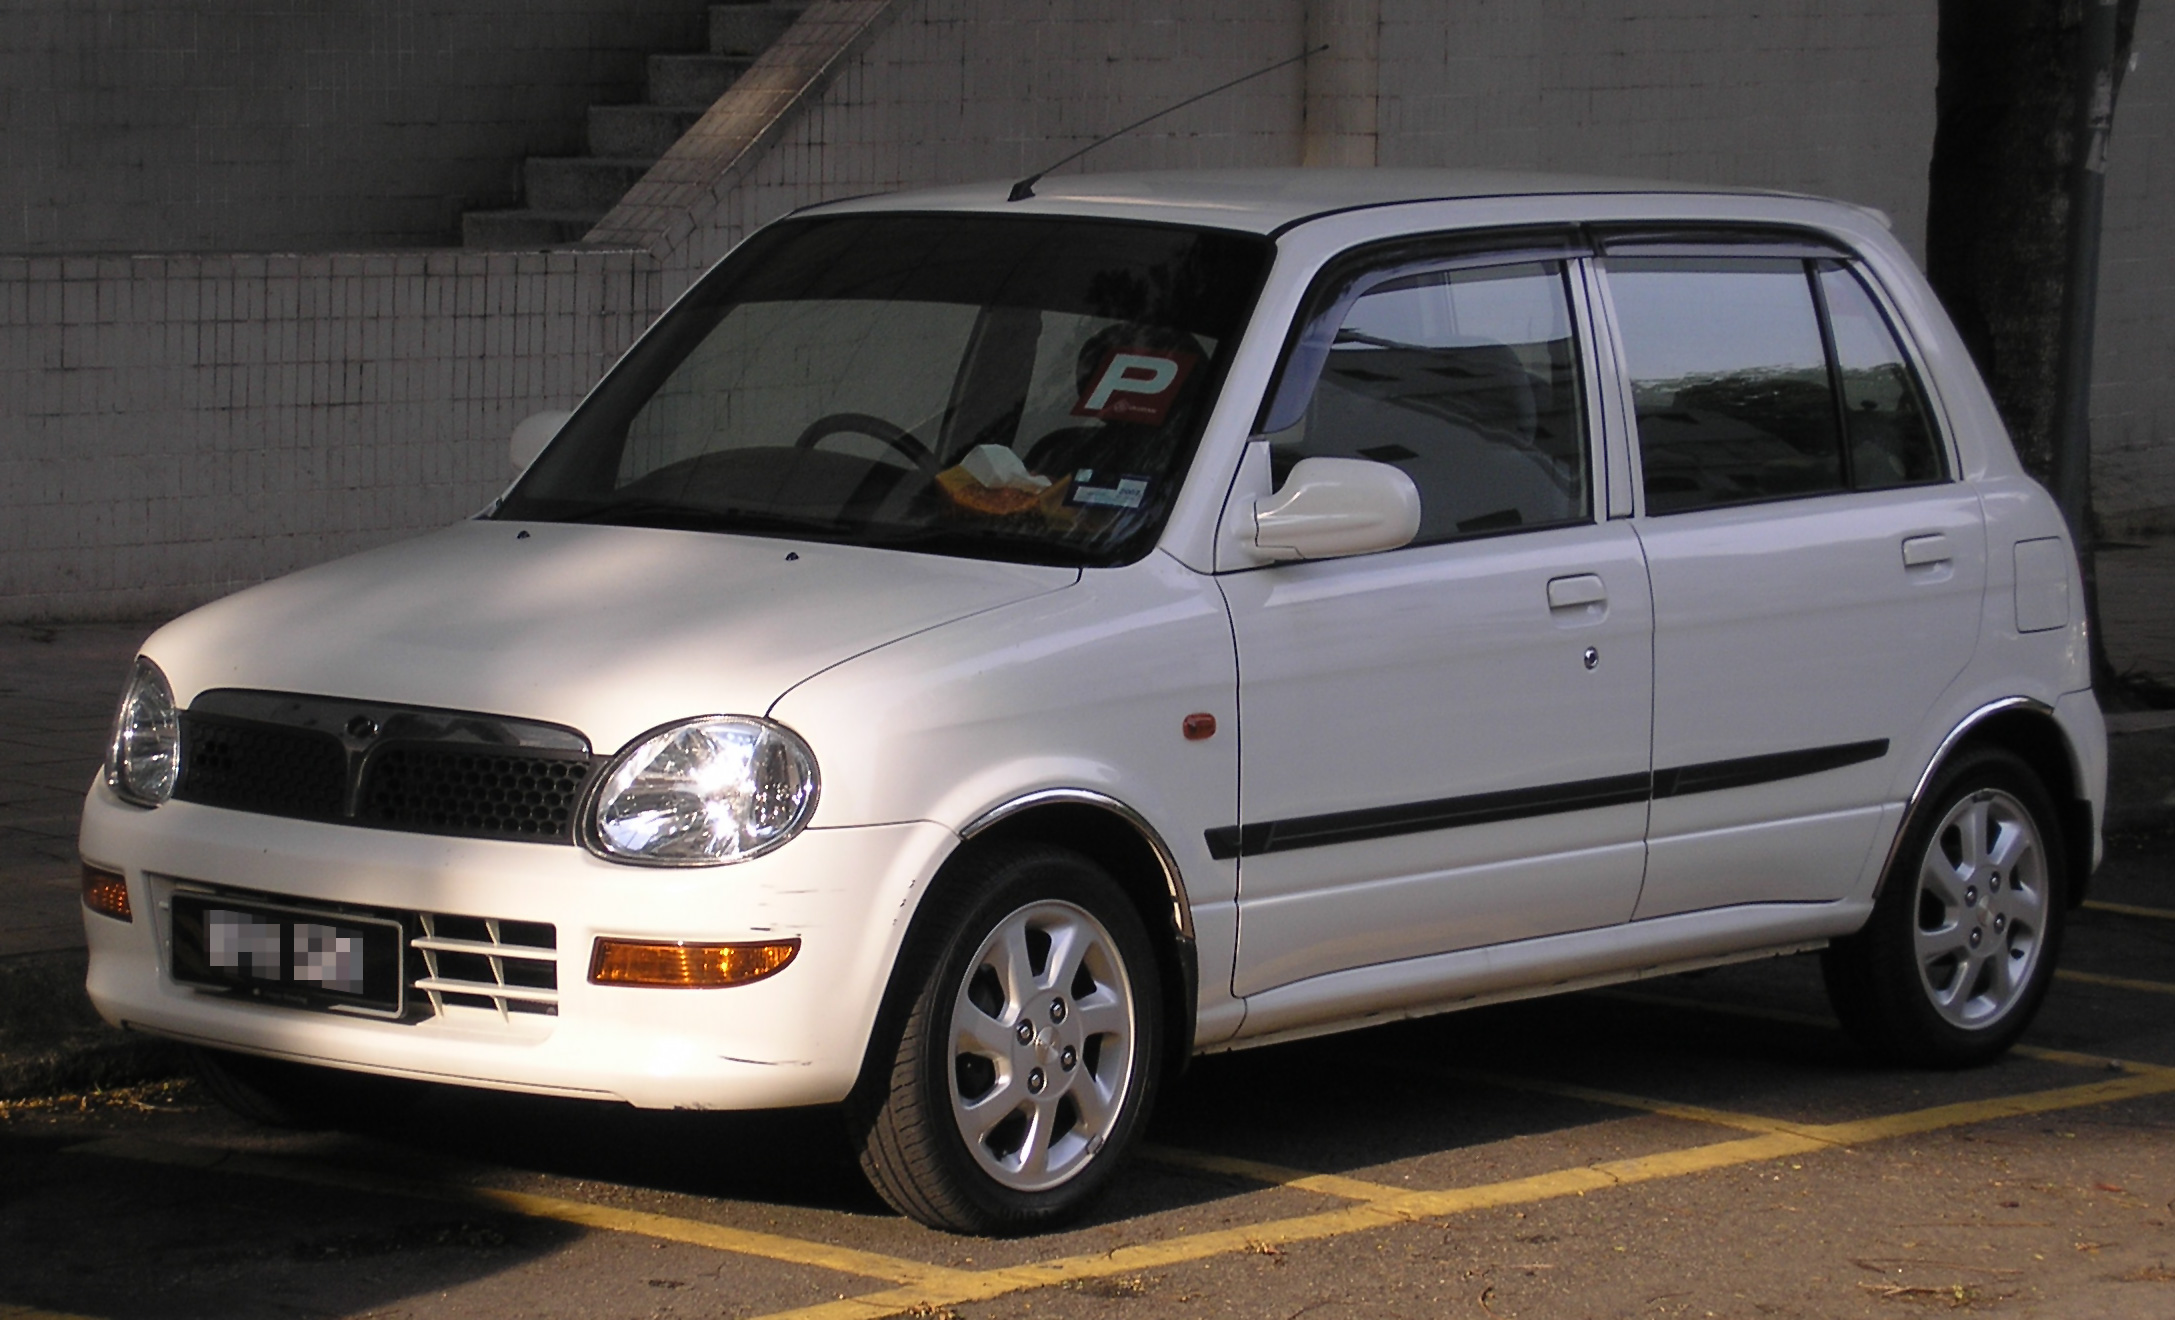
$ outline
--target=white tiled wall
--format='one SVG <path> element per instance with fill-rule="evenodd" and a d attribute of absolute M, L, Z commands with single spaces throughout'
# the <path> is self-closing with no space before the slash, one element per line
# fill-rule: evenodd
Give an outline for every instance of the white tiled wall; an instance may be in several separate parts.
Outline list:
<path fill-rule="evenodd" d="M 1729 0 L 1543 0 L 1455 5 L 1450 14 L 1432 0 L 1382 0 L 1381 165 L 1478 165 L 1772 187 L 1846 198 L 1887 211 L 1913 254 L 1922 254 L 1927 169 L 1934 125 L 1935 5 L 1886 0 L 1779 0 L 1755 5 Z"/>
<path fill-rule="evenodd" d="M 537 408 L 568 406 L 658 309 L 656 263 L 633 252 L 493 254 L 445 251 L 346 255 L 0 259 L 0 619 L 160 616 L 270 576 L 461 517 L 489 500 L 511 475 L 505 440 L 519 419 Z"/>

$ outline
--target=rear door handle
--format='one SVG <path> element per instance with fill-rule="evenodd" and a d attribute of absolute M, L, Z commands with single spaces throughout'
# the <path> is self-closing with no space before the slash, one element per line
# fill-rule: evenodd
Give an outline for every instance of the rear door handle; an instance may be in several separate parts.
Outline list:
<path fill-rule="evenodd" d="M 1902 543 L 1903 561 L 1906 567 L 1916 567 L 1949 562 L 1953 558 L 1946 535 L 1936 533 L 1906 538 Z"/>
<path fill-rule="evenodd" d="M 1550 610 L 1565 610 L 1606 603 L 1606 592 L 1604 582 L 1597 574 L 1582 574 L 1551 579 L 1546 586 Z"/>

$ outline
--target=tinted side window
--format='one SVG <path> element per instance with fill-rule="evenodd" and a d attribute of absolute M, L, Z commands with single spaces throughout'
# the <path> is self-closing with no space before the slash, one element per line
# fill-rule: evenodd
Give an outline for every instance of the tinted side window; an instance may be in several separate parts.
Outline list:
<path fill-rule="evenodd" d="M 1577 359 L 1562 262 L 1537 262 L 1503 267 L 1399 274 L 1372 285 L 1346 309 L 1303 418 L 1270 440 L 1278 485 L 1301 457 L 1356 457 L 1395 464 L 1411 476 L 1422 498 L 1422 524 L 1414 545 L 1588 518 L 1589 478 Z"/>
<path fill-rule="evenodd" d="M 1833 392 L 1812 286 L 1803 261 L 1780 259 L 1629 258 L 1609 261 L 1609 281 L 1634 392 L 1648 511 L 1658 513 L 1844 489 L 1847 484 Z"/>
<path fill-rule="evenodd" d="M 1827 308 L 1837 361 L 1840 394 L 1847 429 L 1852 485 L 1863 490 L 1942 480 L 1946 472 L 1921 393 L 1892 330 L 1857 277 L 1837 264 L 1822 262 L 1818 279 Z"/>

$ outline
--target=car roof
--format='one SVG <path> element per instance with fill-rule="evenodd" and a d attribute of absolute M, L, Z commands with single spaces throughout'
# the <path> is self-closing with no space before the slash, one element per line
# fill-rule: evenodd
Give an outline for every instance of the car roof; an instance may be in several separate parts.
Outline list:
<path fill-rule="evenodd" d="M 1463 169 L 1293 168 L 1279 168 L 1060 175 L 1036 181 L 1031 198 L 1009 202 L 1012 181 L 994 181 L 867 196 L 811 206 L 803 212 L 828 214 L 882 211 L 975 211 L 1019 214 L 1100 216 L 1222 228 L 1272 234 L 1317 217 L 1356 209 L 1402 203 L 1489 198 L 1634 195 L 1724 199 L 1752 196 L 1816 200 L 1776 191 L 1609 177 Z"/>

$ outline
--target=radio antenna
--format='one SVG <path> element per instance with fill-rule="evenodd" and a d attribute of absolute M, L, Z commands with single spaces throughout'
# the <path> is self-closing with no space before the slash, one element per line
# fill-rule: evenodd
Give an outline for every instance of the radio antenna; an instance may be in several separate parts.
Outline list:
<path fill-rule="evenodd" d="M 1079 149 L 1015 183 L 1006 199 L 1009 203 L 1034 197 L 1034 185 L 1049 173 L 1084 156 L 1093 150 L 1164 116 L 1245 82 L 1328 50 L 1330 45 L 1325 43 L 1236 78 L 1171 105 L 1105 136 Z"/>

